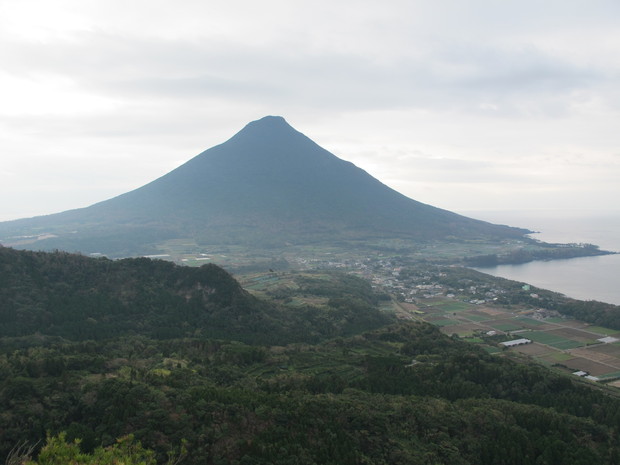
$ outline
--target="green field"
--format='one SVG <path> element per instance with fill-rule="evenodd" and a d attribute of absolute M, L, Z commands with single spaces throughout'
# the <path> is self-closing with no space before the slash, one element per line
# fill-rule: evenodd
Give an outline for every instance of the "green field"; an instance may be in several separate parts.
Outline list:
<path fill-rule="evenodd" d="M 564 338 L 547 332 L 539 331 L 533 331 L 527 334 L 527 338 L 532 340 L 558 349 L 563 350 L 584 346 L 584 343 L 569 339 Z"/>
<path fill-rule="evenodd" d="M 562 350 L 572 349 L 575 348 L 584 346 L 585 344 L 577 341 L 571 340 L 565 340 L 557 343 L 553 343 L 547 344 L 553 347 Z"/>
<path fill-rule="evenodd" d="M 529 325 L 536 326 L 540 326 L 545 324 L 545 322 L 531 318 L 525 317 L 517 317 L 516 320 Z"/>
<path fill-rule="evenodd" d="M 586 329 L 591 332 L 599 334 L 602 336 L 608 336 L 615 335 L 619 333 L 619 331 L 617 330 L 612 329 L 599 326 L 588 326 Z"/>
<path fill-rule="evenodd" d="M 540 343 L 549 345 L 564 342 L 568 340 L 554 334 L 542 331 L 533 331 L 528 334 L 527 338 Z"/>
<path fill-rule="evenodd" d="M 507 323 L 503 323 L 501 324 L 492 324 L 493 327 L 502 331 L 508 332 L 511 331 L 515 331 L 523 329 L 523 326 L 516 324 Z"/>
<path fill-rule="evenodd" d="M 457 312 L 466 310 L 471 309 L 472 305 L 465 302 L 455 301 L 448 301 L 446 302 L 441 302 L 434 304 L 436 306 L 447 312 Z"/>

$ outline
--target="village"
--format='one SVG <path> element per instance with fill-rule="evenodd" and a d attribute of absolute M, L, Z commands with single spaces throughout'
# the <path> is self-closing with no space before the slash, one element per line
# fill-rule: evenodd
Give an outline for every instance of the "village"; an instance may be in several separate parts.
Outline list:
<path fill-rule="evenodd" d="M 355 274 L 371 282 L 375 290 L 392 296 L 389 305 L 385 306 L 386 311 L 393 311 L 398 318 L 424 321 L 440 327 L 444 333 L 479 345 L 489 353 L 528 358 L 556 370 L 575 375 L 587 381 L 620 388 L 620 331 L 588 324 L 562 315 L 558 310 L 546 308 L 546 304 L 563 296 L 525 284 L 494 277 L 461 266 L 414 263 L 402 257 L 378 258 L 345 258 L 335 259 L 331 258 L 297 259 L 293 262 L 294 267 L 311 271 L 324 270 L 338 271 Z M 271 277 L 277 281 L 278 272 L 273 272 Z"/>

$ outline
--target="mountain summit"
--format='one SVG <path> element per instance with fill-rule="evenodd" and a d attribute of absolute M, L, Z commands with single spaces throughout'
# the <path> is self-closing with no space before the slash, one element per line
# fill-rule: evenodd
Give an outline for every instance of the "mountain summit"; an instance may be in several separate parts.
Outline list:
<path fill-rule="evenodd" d="M 527 230 L 496 225 L 465 217 L 412 200 L 388 187 L 351 163 L 338 158 L 290 126 L 281 116 L 268 116 L 248 124 L 228 141 L 207 150 L 160 178 L 138 189 L 89 207 L 46 216 L 0 223 L 0 237 L 5 244 L 20 243 L 14 237 L 46 233 L 34 244 L 24 244 L 25 247 L 103 252 L 112 256 L 141 254 L 153 250 L 154 245 L 172 239 L 189 238 L 200 244 L 224 244 L 252 246 L 276 246 L 288 244 L 333 243 L 340 241 L 385 238 L 400 238 L 421 241 L 448 239 L 496 239 L 522 236 Z"/>

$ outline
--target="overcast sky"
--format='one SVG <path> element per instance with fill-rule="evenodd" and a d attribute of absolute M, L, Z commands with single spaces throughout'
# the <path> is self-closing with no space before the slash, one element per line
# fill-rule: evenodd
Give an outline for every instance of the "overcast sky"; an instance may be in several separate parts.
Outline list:
<path fill-rule="evenodd" d="M 291 125 L 340 158 L 353 162 L 389 186 L 417 200 L 454 211 L 528 209 L 620 211 L 620 2 L 616 0 L 427 0 L 311 0 L 175 0 L 0 0 L 0 221 L 87 206 L 138 187 L 162 175 L 206 149 L 227 140 L 249 122 L 266 115 L 283 115 Z"/>

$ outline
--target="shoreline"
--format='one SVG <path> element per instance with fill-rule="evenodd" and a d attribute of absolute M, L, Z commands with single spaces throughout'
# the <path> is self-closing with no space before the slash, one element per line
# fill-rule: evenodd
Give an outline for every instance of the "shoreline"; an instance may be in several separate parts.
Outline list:
<path fill-rule="evenodd" d="M 519 265 L 539 261 L 547 261 L 564 260 L 576 258 L 615 255 L 619 253 L 615 251 L 601 250 L 598 245 L 588 244 L 574 244 L 544 243 L 537 240 L 535 245 L 541 247 L 536 249 L 531 249 L 521 248 L 507 253 L 499 254 L 487 254 L 468 257 L 463 257 L 463 264 L 468 267 L 493 267 L 501 265 Z"/>

